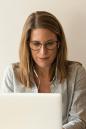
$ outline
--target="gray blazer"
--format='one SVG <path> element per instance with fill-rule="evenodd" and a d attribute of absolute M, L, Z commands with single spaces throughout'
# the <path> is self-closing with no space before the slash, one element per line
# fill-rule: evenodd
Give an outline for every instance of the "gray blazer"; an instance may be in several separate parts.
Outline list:
<path fill-rule="evenodd" d="M 86 72 L 82 65 L 78 63 L 72 62 L 71 61 L 69 68 L 69 75 L 67 79 L 61 84 L 60 84 L 56 78 L 52 81 L 51 90 L 52 93 L 56 93 L 60 92 L 62 95 L 62 114 L 63 128 L 68 129 L 86 129 Z M 38 92 L 38 90 L 36 84 L 34 84 L 32 88 L 25 88 L 17 79 L 15 75 L 13 70 L 12 65 L 10 65 L 6 68 L 1 84 L 1 92 L 4 93 L 13 93 L 11 92 L 18 93 L 25 93 L 25 92 L 29 93 L 33 92 L 34 93 Z"/>

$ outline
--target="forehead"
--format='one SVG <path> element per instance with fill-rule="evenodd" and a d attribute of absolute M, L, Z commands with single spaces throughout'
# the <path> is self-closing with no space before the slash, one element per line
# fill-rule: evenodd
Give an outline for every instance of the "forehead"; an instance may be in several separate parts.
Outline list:
<path fill-rule="evenodd" d="M 39 40 L 39 41 L 43 40 L 56 39 L 57 38 L 55 33 L 54 33 L 48 29 L 42 28 L 36 28 L 38 29 L 34 29 L 31 31 L 31 35 L 30 39 L 33 40 Z"/>

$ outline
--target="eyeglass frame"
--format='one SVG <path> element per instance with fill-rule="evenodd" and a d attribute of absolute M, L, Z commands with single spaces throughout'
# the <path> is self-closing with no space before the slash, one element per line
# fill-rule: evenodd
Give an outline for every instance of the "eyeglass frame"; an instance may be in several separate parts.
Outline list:
<path fill-rule="evenodd" d="M 35 51 L 39 51 L 41 49 L 42 45 L 46 47 L 45 48 L 48 50 L 52 50 L 55 49 L 55 48 L 51 49 L 47 48 L 47 44 L 50 42 L 54 43 L 52 44 L 56 43 L 56 46 L 54 47 L 56 47 L 58 42 L 60 41 L 57 40 L 50 40 L 46 41 L 43 43 L 39 41 L 30 41 L 30 44 L 32 44 L 32 42 L 36 42 L 39 43 L 40 47 L 36 50 L 32 48 L 31 47 L 30 45 L 30 47 L 31 49 Z"/>

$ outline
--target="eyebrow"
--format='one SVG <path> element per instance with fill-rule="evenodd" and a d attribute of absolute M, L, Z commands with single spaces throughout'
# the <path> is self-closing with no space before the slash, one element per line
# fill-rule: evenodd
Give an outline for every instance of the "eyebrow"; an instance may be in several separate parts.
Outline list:
<path fill-rule="evenodd" d="M 56 40 L 54 39 L 50 39 L 46 41 L 43 42 L 53 41 L 57 41 L 57 38 Z M 32 42 L 42 42 L 37 40 L 31 40 L 33 41 L 29 41 Z"/>

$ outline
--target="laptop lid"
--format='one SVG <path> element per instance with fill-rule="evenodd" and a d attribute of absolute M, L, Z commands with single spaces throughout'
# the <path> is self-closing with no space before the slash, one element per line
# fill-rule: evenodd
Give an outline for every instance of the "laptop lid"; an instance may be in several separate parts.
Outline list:
<path fill-rule="evenodd" d="M 56 93 L 52 94 L 54 93 L 49 94 L 51 93 L 16 93 L 18 94 L 12 93 L 14 94 L 1 94 L 0 97 L 0 129 L 62 129 L 62 112 L 61 107 L 62 103 L 61 99 L 61 95 Z"/>

